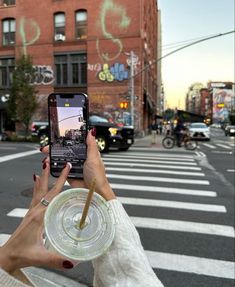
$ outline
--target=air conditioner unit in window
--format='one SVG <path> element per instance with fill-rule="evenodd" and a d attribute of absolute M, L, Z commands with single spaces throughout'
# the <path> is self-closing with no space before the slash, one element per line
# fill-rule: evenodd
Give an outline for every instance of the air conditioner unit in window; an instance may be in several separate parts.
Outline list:
<path fill-rule="evenodd" d="M 61 34 L 56 34 L 54 38 L 56 42 L 57 41 L 65 41 L 65 35 Z"/>

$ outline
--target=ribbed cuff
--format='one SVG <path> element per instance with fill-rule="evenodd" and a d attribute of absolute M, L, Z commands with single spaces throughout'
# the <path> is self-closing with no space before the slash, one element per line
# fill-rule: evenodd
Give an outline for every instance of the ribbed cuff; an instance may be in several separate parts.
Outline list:
<path fill-rule="evenodd" d="M 0 269 L 0 283 L 1 283 L 0 285 L 6 287 L 28 287 L 28 285 L 26 285 L 21 282 L 10 275 L 5 271 L 2 269 Z"/>

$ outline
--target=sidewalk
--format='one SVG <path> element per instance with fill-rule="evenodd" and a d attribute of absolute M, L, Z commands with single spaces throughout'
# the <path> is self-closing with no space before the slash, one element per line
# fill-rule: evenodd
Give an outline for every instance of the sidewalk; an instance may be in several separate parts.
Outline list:
<path fill-rule="evenodd" d="M 158 148 L 158 149 L 163 148 L 162 145 L 162 140 L 164 137 L 164 135 L 161 135 L 157 134 L 156 139 L 156 144 L 152 144 L 151 141 L 151 135 L 147 135 L 143 137 L 141 137 L 135 138 L 134 143 L 132 146 L 135 147 L 147 147 L 155 149 Z"/>

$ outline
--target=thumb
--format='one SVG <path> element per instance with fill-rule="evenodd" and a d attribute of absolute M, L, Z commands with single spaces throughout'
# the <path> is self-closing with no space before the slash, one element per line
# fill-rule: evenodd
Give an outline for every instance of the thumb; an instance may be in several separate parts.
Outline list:
<path fill-rule="evenodd" d="M 93 159 L 100 156 L 100 154 L 98 150 L 96 141 L 95 136 L 92 135 L 92 131 L 90 130 L 88 133 L 86 142 L 87 144 L 87 156 L 89 159 Z"/>

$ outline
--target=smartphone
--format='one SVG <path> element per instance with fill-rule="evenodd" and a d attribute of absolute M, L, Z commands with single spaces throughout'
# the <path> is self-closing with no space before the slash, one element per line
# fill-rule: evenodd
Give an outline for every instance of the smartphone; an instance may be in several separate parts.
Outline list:
<path fill-rule="evenodd" d="M 83 93 L 51 93 L 48 98 L 49 128 L 50 163 L 50 167 L 51 175 L 55 177 L 59 176 L 66 163 L 69 162 L 72 164 L 72 168 L 69 173 L 68 177 L 73 178 L 83 178 L 83 166 L 87 156 L 87 149 L 86 140 L 88 129 L 88 117 L 89 111 L 88 96 Z"/>

